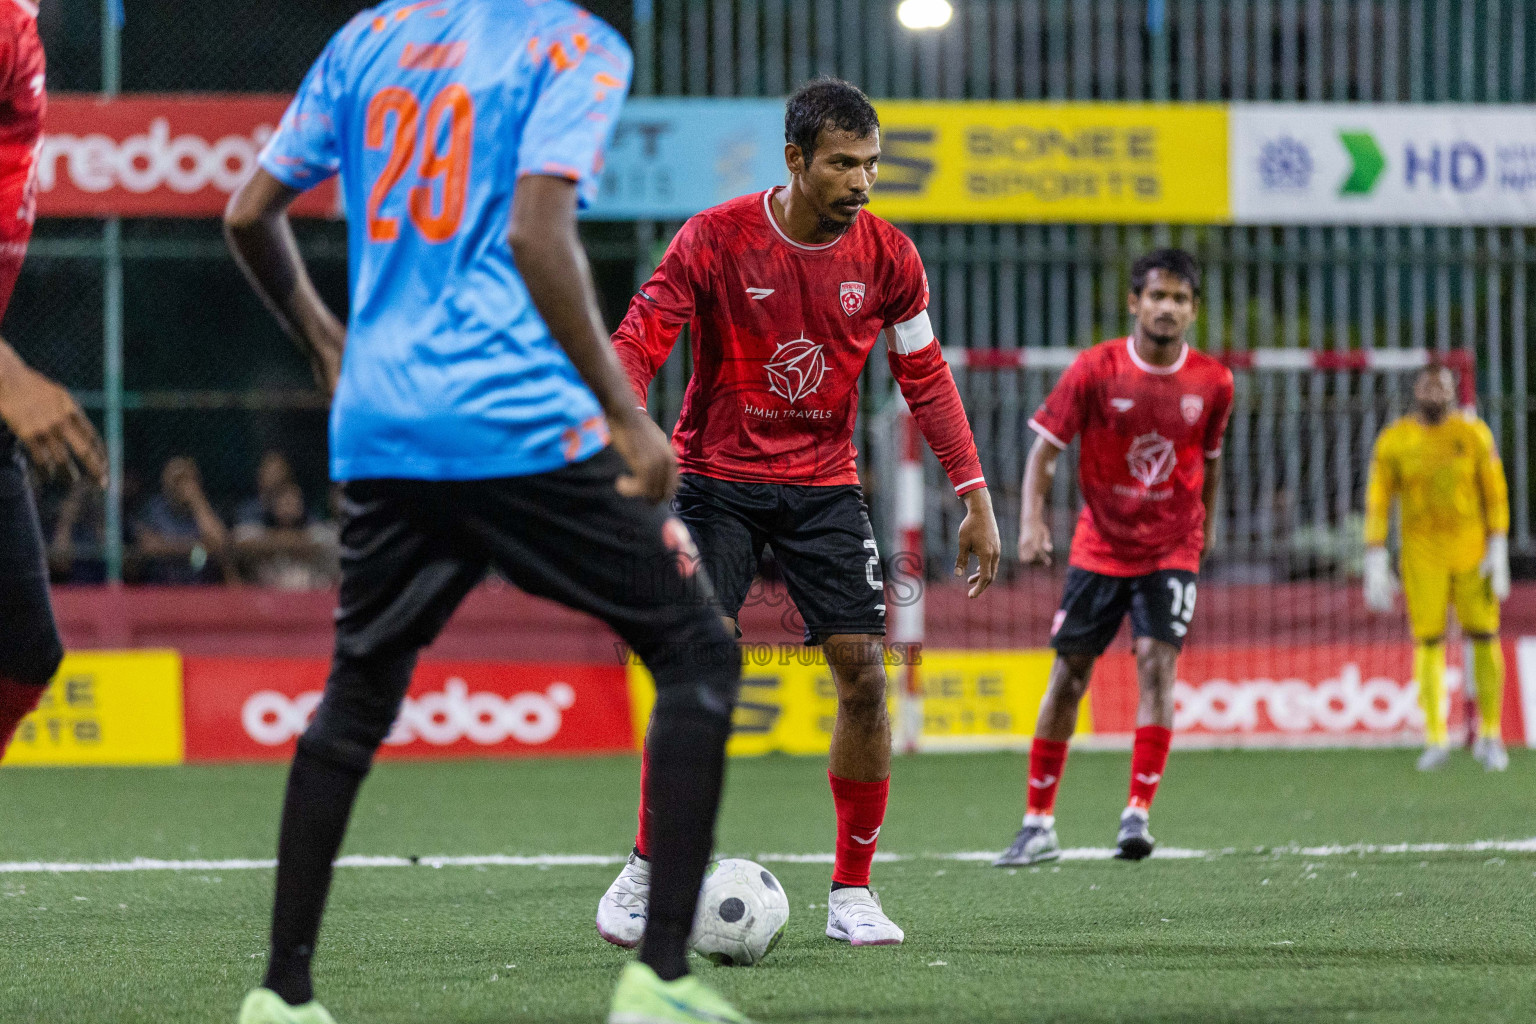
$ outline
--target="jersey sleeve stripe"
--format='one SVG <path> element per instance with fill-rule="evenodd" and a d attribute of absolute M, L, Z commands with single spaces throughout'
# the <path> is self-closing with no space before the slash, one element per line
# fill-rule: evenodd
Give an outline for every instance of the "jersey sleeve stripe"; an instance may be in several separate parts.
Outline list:
<path fill-rule="evenodd" d="M 1215 449 L 1205 452 L 1205 457 L 1210 460 L 1214 460 L 1222 456 L 1223 448 L 1219 447 Z"/>
<path fill-rule="evenodd" d="M 1060 449 L 1065 450 L 1070 446 L 1058 438 L 1050 431 L 1043 426 L 1035 419 L 1031 418 L 1028 422 L 1028 426 L 1046 440 Z"/>
<path fill-rule="evenodd" d="M 980 486 L 984 486 L 986 482 L 984 477 L 977 477 L 959 484 L 955 486 L 956 493 L 962 495 L 969 490 L 974 489 Z"/>
<path fill-rule="evenodd" d="M 925 348 L 936 340 L 928 313 L 924 310 L 908 320 L 894 325 L 888 336 L 888 344 L 899 355 L 909 355 Z"/>

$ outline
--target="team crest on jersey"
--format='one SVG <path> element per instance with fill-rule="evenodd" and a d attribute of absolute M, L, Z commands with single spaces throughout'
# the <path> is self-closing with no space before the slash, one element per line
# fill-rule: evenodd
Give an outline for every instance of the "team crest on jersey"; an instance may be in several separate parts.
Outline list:
<path fill-rule="evenodd" d="M 822 346 L 802 337 L 779 346 L 766 367 L 771 392 L 793 403 L 816 392 L 826 373 L 826 365 Z"/>
<path fill-rule="evenodd" d="M 1197 422 L 1203 410 L 1203 399 L 1200 395 L 1186 394 L 1181 398 L 1181 412 L 1186 423 L 1192 426 Z"/>
<path fill-rule="evenodd" d="M 845 281 L 840 284 L 839 300 L 842 309 L 847 316 L 852 317 L 862 308 L 867 288 L 863 282 L 851 281 Z"/>
<path fill-rule="evenodd" d="M 1172 474 L 1177 462 L 1174 443 L 1155 432 L 1135 437 L 1126 455 L 1130 475 L 1139 483 L 1149 489 L 1168 480 Z"/>

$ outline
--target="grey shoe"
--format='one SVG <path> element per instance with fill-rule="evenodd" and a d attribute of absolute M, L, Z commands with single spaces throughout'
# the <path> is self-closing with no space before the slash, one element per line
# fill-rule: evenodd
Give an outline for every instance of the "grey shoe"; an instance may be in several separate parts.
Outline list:
<path fill-rule="evenodd" d="M 1018 832 L 1011 846 L 992 863 L 994 867 L 1025 866 L 1056 860 L 1062 854 L 1054 827 L 1035 825 L 1025 825 Z"/>
<path fill-rule="evenodd" d="M 1439 770 L 1449 761 L 1449 748 L 1440 744 L 1426 747 L 1418 759 L 1416 765 L 1417 771 L 1426 772 Z"/>
<path fill-rule="evenodd" d="M 1489 772 L 1502 772 L 1507 770 L 1509 762 L 1508 754 L 1501 740 L 1496 737 L 1481 737 L 1475 741 L 1472 750 L 1473 757 Z"/>
<path fill-rule="evenodd" d="M 1146 858 L 1153 852 L 1155 841 L 1148 828 L 1148 816 L 1128 808 L 1121 816 L 1117 842 L 1116 859 L 1137 861 Z"/>

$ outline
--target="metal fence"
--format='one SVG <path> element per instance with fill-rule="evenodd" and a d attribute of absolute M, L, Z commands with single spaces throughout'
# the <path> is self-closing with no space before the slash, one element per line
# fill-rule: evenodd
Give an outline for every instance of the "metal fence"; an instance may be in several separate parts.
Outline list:
<path fill-rule="evenodd" d="M 635 0 L 614 20 L 631 30 L 637 57 L 636 92 L 673 95 L 780 95 L 817 73 L 847 76 L 876 97 L 1119 100 L 1258 100 L 1530 102 L 1536 95 L 1536 0 L 956 0 L 957 19 L 942 32 L 914 36 L 895 24 L 893 0 Z M 1193 248 L 1207 269 L 1206 308 L 1198 336 L 1205 347 L 1471 346 L 1479 360 L 1479 396 L 1510 466 L 1517 549 L 1531 553 L 1529 433 L 1534 413 L 1526 331 L 1535 298 L 1536 233 L 1526 228 L 1360 228 L 920 225 L 909 227 L 930 271 L 935 325 L 946 345 L 1084 345 L 1122 330 L 1125 264 L 1147 245 L 1171 241 Z M 44 222 L 4 329 L 24 355 L 77 390 L 106 425 L 120 472 L 150 488 L 165 456 L 192 452 L 227 508 L 244 490 L 263 447 L 285 447 L 299 464 L 316 506 L 323 488 L 323 423 L 303 365 L 246 293 L 211 222 Z M 51 88 L 82 90 L 291 90 L 333 30 L 361 6 L 342 1 L 235 8 L 208 0 L 129 0 L 127 26 L 119 31 L 101 6 L 43 2 Z M 586 224 L 611 323 L 677 224 Z M 977 425 L 1009 535 L 1026 438 L 1014 416 Z M 308 225 L 304 241 L 327 297 L 344 307 L 344 240 L 338 225 Z M 1032 404 L 1040 387 L 1004 376 L 972 381 L 961 377 L 969 401 Z M 864 380 L 863 449 L 868 450 L 892 386 L 883 359 L 876 358 Z M 658 379 L 655 396 L 665 423 L 676 416 L 688 367 L 683 345 Z M 121 488 L 109 501 L 104 544 L 109 575 L 119 568 L 125 511 Z M 1301 443 L 1278 415 L 1271 435 L 1281 453 Z M 1278 385 L 1273 402 L 1315 385 L 1299 380 Z M 930 537 L 940 537 L 942 510 L 934 509 Z"/>

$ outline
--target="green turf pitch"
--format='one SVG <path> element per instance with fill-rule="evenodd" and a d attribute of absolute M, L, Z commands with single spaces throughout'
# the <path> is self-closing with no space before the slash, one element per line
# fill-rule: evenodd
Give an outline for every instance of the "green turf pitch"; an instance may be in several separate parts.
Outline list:
<path fill-rule="evenodd" d="M 1536 854 L 1505 852 L 1377 853 L 1322 856 L 1273 851 L 1276 846 L 1525 839 L 1536 833 L 1531 807 L 1536 758 L 1518 751 L 1506 776 L 1485 776 L 1463 753 L 1440 775 L 1415 774 L 1411 752 L 1175 753 L 1152 823 L 1164 846 L 1209 850 L 1207 858 L 1142 862 L 1077 861 L 1017 873 L 919 855 L 1000 849 L 1017 827 L 1023 759 L 1008 754 L 897 759 L 882 850 L 909 858 L 876 866 L 876 886 L 909 939 L 904 947 L 857 950 L 824 939 L 826 864 L 773 863 L 792 900 L 789 933 L 769 961 L 753 969 L 699 968 L 761 1022 L 1372 1022 L 1522 1020 L 1536 1013 Z M 598 1022 L 624 954 L 596 937 L 591 916 L 613 867 L 357 868 L 339 870 L 317 964 L 317 987 L 342 1024 Z M 232 1024 L 241 993 L 261 977 L 271 882 L 270 870 L 221 870 L 103 874 L 0 873 L 0 1021 L 4 1024 Z M 0 862 L 270 857 L 284 771 L 270 766 L 155 770 L 6 770 L 0 773 Z M 621 854 L 632 829 L 634 760 L 608 760 L 384 765 L 364 787 L 345 854 Z M 832 835 L 824 760 L 771 758 L 733 762 L 719 847 L 734 854 L 830 852 Z M 1059 832 L 1066 847 L 1109 846 L 1126 788 L 1127 755 L 1077 752 L 1067 768 L 1059 810 Z"/>

